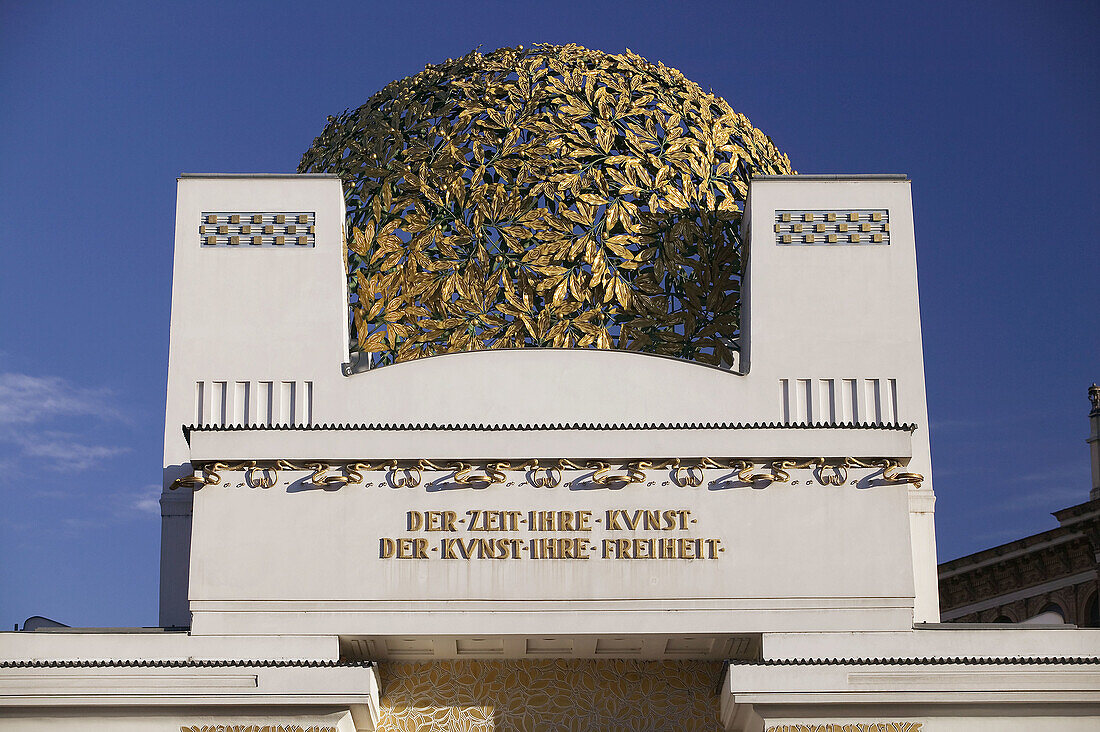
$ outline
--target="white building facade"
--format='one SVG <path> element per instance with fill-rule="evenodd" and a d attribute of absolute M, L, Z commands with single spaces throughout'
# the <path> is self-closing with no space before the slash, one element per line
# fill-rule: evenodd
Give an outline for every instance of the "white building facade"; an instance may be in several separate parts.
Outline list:
<path fill-rule="evenodd" d="M 457 729 L 924 730 L 1092 730 L 1100 726 L 1100 630 L 940 625 L 932 482 L 910 184 L 904 176 L 765 176 L 752 179 L 741 235 L 747 251 L 739 359 L 725 368 L 618 350 L 532 348 L 454 353 L 364 371 L 349 353 L 344 204 L 340 178 L 326 175 L 194 175 L 179 179 L 164 459 L 161 630 L 0 633 L 0 729 Z"/>

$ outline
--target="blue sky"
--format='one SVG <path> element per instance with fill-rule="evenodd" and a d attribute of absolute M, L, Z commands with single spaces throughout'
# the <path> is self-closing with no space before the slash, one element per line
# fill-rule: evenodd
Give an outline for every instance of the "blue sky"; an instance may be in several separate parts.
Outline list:
<path fill-rule="evenodd" d="M 1086 386 L 1100 379 L 1100 249 L 1096 240 L 1100 123 L 1100 5 L 1094 2 L 894 3 L 413 2 L 392 3 L 0 3 L 0 628 L 39 613 L 73 625 L 152 625 L 156 623 L 161 439 L 168 339 L 175 184 L 179 172 L 291 171 L 330 115 L 358 105 L 388 82 L 477 47 L 571 41 L 613 53 L 627 48 L 674 67 L 726 99 L 772 137 L 800 172 L 901 172 L 912 176 L 941 560 L 1055 526 L 1048 512 L 1088 499 Z"/>

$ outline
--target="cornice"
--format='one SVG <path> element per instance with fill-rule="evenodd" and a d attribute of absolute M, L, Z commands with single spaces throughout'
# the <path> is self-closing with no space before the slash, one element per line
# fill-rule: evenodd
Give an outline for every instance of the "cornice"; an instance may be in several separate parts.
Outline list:
<path fill-rule="evenodd" d="M 859 666 L 882 665 L 894 666 L 903 665 L 911 666 L 930 665 L 1100 665 L 1100 657 L 1091 656 L 1073 657 L 1058 656 L 1046 657 L 1022 657 L 920 657 L 876 658 L 807 658 L 742 660 L 730 659 L 729 664 L 735 666 L 839 666 L 854 665 Z"/>
<path fill-rule="evenodd" d="M 0 660 L 0 669 L 19 668 L 208 668 L 231 667 L 266 668 L 367 668 L 373 665 L 372 661 L 290 660 L 270 660 L 266 659 L 248 660 L 154 660 L 132 659 L 92 660 L 72 659 L 74 660 Z"/>
<path fill-rule="evenodd" d="M 789 423 L 771 422 L 733 423 L 589 423 L 585 422 L 569 423 L 460 423 L 330 423 L 306 425 L 281 424 L 273 425 L 182 425 L 183 434 L 189 440 L 192 432 L 339 431 L 468 431 L 486 432 L 509 431 L 636 431 L 659 430 L 784 430 L 816 429 L 915 431 L 917 426 L 911 423 Z"/>

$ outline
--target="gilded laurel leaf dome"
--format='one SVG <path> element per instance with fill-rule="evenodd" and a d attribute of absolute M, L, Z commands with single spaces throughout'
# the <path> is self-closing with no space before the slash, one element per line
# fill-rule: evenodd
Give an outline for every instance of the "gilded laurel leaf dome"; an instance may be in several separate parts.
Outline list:
<path fill-rule="evenodd" d="M 334 172 L 344 179 L 349 227 L 348 264 L 354 348 L 374 366 L 455 351 L 529 346 L 623 348 L 716 363 L 729 363 L 738 333 L 741 256 L 739 226 L 749 180 L 754 173 L 791 173 L 789 160 L 749 120 L 675 70 L 632 53 L 608 54 L 575 46 L 539 45 L 469 53 L 390 84 L 358 108 L 332 119 L 301 160 L 299 172 Z"/>

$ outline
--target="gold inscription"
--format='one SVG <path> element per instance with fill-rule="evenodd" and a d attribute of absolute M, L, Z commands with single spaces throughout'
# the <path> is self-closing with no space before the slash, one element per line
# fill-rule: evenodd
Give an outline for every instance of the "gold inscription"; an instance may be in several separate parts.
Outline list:
<path fill-rule="evenodd" d="M 791 724 L 768 726 L 765 732 L 918 732 L 922 730 L 923 722 L 878 722 L 876 723 L 833 723 L 811 724 Z"/>
<path fill-rule="evenodd" d="M 567 559 L 588 560 L 592 557 L 593 543 L 587 538 L 541 538 L 539 539 L 532 539 L 528 541 L 529 558 L 536 559 Z"/>
<path fill-rule="evenodd" d="M 519 518 L 523 513 L 519 511 L 504 511 L 472 510 L 465 513 L 469 520 L 467 531 L 483 531 L 487 532 L 500 531 L 514 532 L 519 530 Z"/>
<path fill-rule="evenodd" d="M 527 524 L 531 531 L 591 531 L 591 511 L 527 511 Z"/>
<path fill-rule="evenodd" d="M 430 531 L 456 531 L 455 522 L 457 515 L 455 511 L 428 511 L 424 512 L 410 511 L 407 514 L 407 530 L 411 532 L 423 530 Z"/>
<path fill-rule="evenodd" d="M 380 538 L 380 558 L 385 559 L 393 558 L 400 559 L 427 559 L 426 553 L 428 541 L 422 538 Z"/>
<path fill-rule="evenodd" d="M 717 539 L 663 538 L 636 539 L 605 539 L 602 543 L 603 558 L 622 559 L 716 559 L 721 541 Z"/>
<path fill-rule="evenodd" d="M 441 532 L 461 535 L 436 539 L 416 536 L 379 538 L 379 558 L 386 560 L 511 560 L 522 559 L 545 560 L 716 560 L 724 550 L 721 539 L 708 537 L 668 536 L 666 532 L 687 532 L 695 522 L 690 509 L 609 509 L 595 514 L 589 510 L 508 510 L 470 509 L 461 514 L 452 510 L 406 511 L 405 530 L 411 533 Z M 661 532 L 656 536 L 603 538 L 596 533 L 622 536 L 625 532 Z M 514 536 L 487 537 L 483 534 L 510 534 Z M 551 536 L 529 537 L 532 532 Z M 561 533 L 583 535 L 554 536 Z"/>
<path fill-rule="evenodd" d="M 250 724 L 216 724 L 214 725 L 185 725 L 180 727 L 180 732 L 338 732 L 337 727 L 316 725 L 309 726 L 272 724 L 268 725 Z"/>
<path fill-rule="evenodd" d="M 441 558 L 446 559 L 519 559 L 523 539 L 513 538 L 485 539 L 477 538 L 465 539 L 457 538 L 440 539 Z"/>
<path fill-rule="evenodd" d="M 657 530 L 666 531 L 687 529 L 686 521 L 691 511 L 683 510 L 639 510 L 629 511 L 620 509 L 606 510 L 607 530 Z"/>

